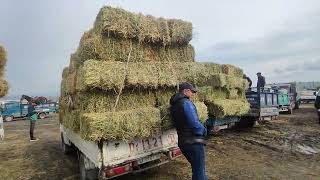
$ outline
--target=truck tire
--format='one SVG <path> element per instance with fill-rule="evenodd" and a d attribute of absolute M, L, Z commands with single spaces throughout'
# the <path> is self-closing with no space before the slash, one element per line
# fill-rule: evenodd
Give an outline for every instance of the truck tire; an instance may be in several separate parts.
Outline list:
<path fill-rule="evenodd" d="M 236 123 L 236 127 L 241 129 L 245 128 L 249 128 L 249 129 L 254 127 L 255 123 L 255 119 L 254 118 L 250 118 L 246 117 L 248 118 L 242 118 L 239 120 L 241 121 Z"/>
<path fill-rule="evenodd" d="M 86 165 L 88 162 L 89 161 L 85 155 L 79 151 L 79 164 L 80 176 L 80 180 L 97 180 L 98 178 L 98 174 L 99 172 L 97 168 L 89 169 L 86 168 Z M 91 163 L 90 161 L 89 163 Z"/>
<path fill-rule="evenodd" d="M 40 113 L 38 116 L 39 119 L 45 119 L 46 115 L 45 113 Z"/>
<path fill-rule="evenodd" d="M 61 148 L 64 154 L 70 154 L 73 150 L 74 149 L 70 146 L 66 144 L 65 144 L 64 140 L 63 133 L 61 133 Z"/>
<path fill-rule="evenodd" d="M 5 116 L 4 119 L 5 122 L 8 122 L 13 121 L 14 117 L 12 116 Z"/>

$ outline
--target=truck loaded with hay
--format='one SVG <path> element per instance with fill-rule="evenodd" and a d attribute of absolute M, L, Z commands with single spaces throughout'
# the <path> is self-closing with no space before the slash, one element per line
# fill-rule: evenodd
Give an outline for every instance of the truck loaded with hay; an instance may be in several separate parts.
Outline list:
<path fill-rule="evenodd" d="M 242 70 L 231 65 L 222 65 L 211 63 L 199 63 L 194 61 L 194 49 L 189 43 L 192 38 L 192 24 L 181 20 L 173 19 L 156 18 L 152 16 L 131 13 L 119 8 L 103 7 L 98 14 L 93 28 L 84 34 L 81 39 L 77 51 L 71 55 L 69 66 L 64 69 L 62 75 L 59 118 L 63 149 L 67 152 L 74 146 L 80 153 L 80 165 L 81 177 L 86 178 L 97 175 L 104 180 L 129 173 L 142 171 L 165 163 L 181 154 L 177 144 L 177 134 L 171 122 L 169 99 L 176 91 L 178 83 L 189 82 L 197 86 L 199 93 L 193 100 L 197 108 L 199 117 L 203 123 L 209 118 L 237 117 L 248 112 L 249 106 L 245 98 L 245 90 L 248 84 L 243 78 Z"/>
<path fill-rule="evenodd" d="M 0 98 L 6 96 L 8 92 L 8 84 L 6 80 L 4 78 L 5 67 L 7 60 L 7 53 L 4 47 L 0 45 Z M 0 111 L 0 140 L 3 140 L 4 138 L 3 120 L 3 117 Z"/>

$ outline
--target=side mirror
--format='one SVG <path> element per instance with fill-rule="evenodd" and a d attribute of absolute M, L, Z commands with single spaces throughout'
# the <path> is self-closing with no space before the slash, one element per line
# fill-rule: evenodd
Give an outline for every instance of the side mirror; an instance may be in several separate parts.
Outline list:
<path fill-rule="evenodd" d="M 315 95 L 313 96 L 317 96 L 317 92 L 312 93 Z"/>

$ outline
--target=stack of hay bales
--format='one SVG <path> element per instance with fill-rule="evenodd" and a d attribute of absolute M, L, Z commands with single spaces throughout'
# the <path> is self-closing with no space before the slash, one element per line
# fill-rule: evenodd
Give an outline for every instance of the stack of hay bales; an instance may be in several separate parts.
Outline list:
<path fill-rule="evenodd" d="M 8 84 L 6 80 L 4 79 L 5 67 L 7 60 L 7 54 L 5 48 L 0 45 L 0 97 L 1 97 L 5 96 L 8 92 Z"/>
<path fill-rule="evenodd" d="M 126 140 L 147 137 L 173 127 L 172 126 L 169 110 L 169 99 L 175 92 L 179 83 L 188 81 L 195 84 L 201 91 L 195 101 L 201 121 L 204 122 L 208 118 L 208 113 L 216 117 L 231 115 L 240 115 L 244 110 L 235 110 L 231 112 L 227 109 L 230 104 L 241 104 L 244 100 L 244 90 L 248 84 L 242 79 L 243 74 L 242 70 L 230 65 L 220 65 L 212 63 L 195 63 L 194 58 L 194 49 L 189 43 L 192 37 L 192 24 L 181 20 L 158 18 L 131 13 L 119 8 L 103 7 L 99 13 L 92 29 L 85 33 L 81 39 L 77 51 L 71 55 L 69 67 L 64 68 L 62 76 L 60 104 L 61 103 L 60 120 L 63 125 L 79 133 L 85 140 L 117 139 Z M 222 93 L 216 96 L 216 92 Z M 216 113 L 218 109 L 220 114 Z"/>

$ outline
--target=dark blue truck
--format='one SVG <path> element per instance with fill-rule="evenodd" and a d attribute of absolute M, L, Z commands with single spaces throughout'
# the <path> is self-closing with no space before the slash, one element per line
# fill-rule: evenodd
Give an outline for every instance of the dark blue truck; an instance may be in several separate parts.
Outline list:
<path fill-rule="evenodd" d="M 25 104 L 20 101 L 16 101 L 13 100 L 9 101 L 5 101 L 1 102 L 0 107 L 0 114 L 3 118 L 4 121 L 11 121 L 15 119 L 21 118 L 25 118 L 28 114 L 28 107 L 30 106 L 29 104 Z M 37 111 L 38 118 L 43 119 L 50 113 L 53 113 L 58 111 L 58 104 L 56 103 L 45 103 L 47 104 L 42 104 L 34 106 L 36 113 Z"/>
<path fill-rule="evenodd" d="M 246 93 L 246 99 L 250 104 L 250 108 L 247 114 L 240 116 L 233 116 L 221 118 L 209 118 L 206 123 L 209 132 L 215 133 L 222 129 L 226 129 L 234 126 L 245 127 L 253 127 L 256 121 L 270 119 L 270 120 L 275 119 L 279 116 L 278 101 L 278 93 L 270 88 L 264 88 L 259 91 L 255 88 L 251 88 Z"/>

